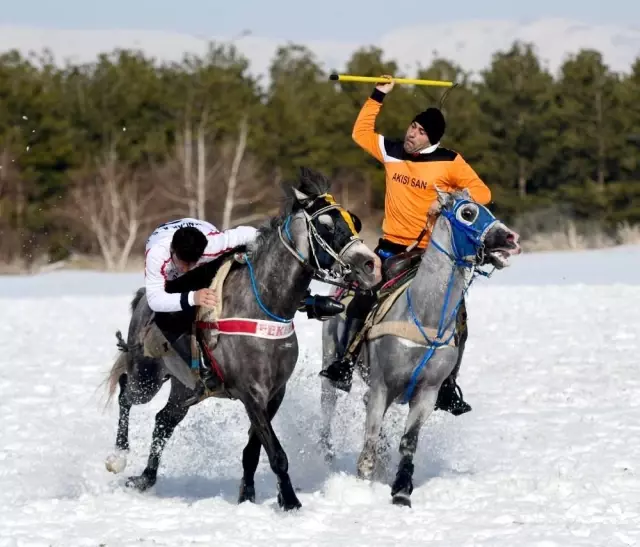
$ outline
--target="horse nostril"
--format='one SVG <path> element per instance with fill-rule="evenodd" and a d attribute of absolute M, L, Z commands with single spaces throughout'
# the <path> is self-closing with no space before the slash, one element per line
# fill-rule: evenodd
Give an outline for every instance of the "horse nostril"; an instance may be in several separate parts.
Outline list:
<path fill-rule="evenodd" d="M 515 240 L 515 234 L 509 232 L 506 238 L 508 242 L 514 242 Z"/>
<path fill-rule="evenodd" d="M 374 262 L 373 260 L 369 260 L 364 263 L 364 268 L 367 273 L 369 273 L 373 272 L 374 268 Z"/>

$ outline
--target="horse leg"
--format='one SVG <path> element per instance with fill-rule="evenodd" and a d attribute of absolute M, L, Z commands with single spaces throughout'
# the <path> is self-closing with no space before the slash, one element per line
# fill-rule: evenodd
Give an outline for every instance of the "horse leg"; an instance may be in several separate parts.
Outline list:
<path fill-rule="evenodd" d="M 252 426 L 250 433 L 248 442 L 243 452 L 243 477 L 241 482 L 238 503 L 242 503 L 248 501 L 255 503 L 255 490 L 254 479 L 259 460 L 261 448 L 261 441 Z M 284 398 L 286 391 L 286 386 L 283 386 L 274 396 L 269 402 L 267 406 L 267 414 L 270 422 L 277 412 Z"/>
<path fill-rule="evenodd" d="M 321 400 L 322 424 L 320 434 L 320 445 L 323 452 L 325 461 L 330 464 L 335 457 L 335 453 L 331 438 L 331 430 L 332 422 L 337 402 L 337 390 L 328 379 L 323 378 L 321 384 Z"/>
<path fill-rule="evenodd" d="M 127 392 L 128 377 L 126 373 L 122 373 L 118 380 L 120 391 L 118 399 L 119 405 L 119 418 L 116 439 L 116 451 L 112 454 L 108 456 L 105 463 L 107 470 L 115 474 L 120 473 L 126 468 L 127 462 L 127 456 L 129 449 L 129 420 L 132 403 Z"/>
<path fill-rule="evenodd" d="M 384 386 L 381 379 L 371 386 L 368 394 L 367 405 L 367 413 L 365 427 L 365 438 L 363 448 L 358 459 L 357 468 L 357 477 L 363 479 L 370 480 L 373 474 L 376 465 L 377 447 L 383 420 L 389 405 L 387 390 Z"/>
<path fill-rule="evenodd" d="M 319 443 L 326 462 L 331 463 L 335 456 L 331 438 L 331 428 L 338 397 L 337 390 L 327 378 L 321 378 L 321 404 L 322 422 Z M 323 356 L 323 360 L 322 369 L 324 370 L 329 367 L 334 360 L 338 357 L 338 349 L 340 328 L 346 329 L 346 324 L 339 315 L 325 322 L 322 328 Z"/>
<path fill-rule="evenodd" d="M 414 469 L 413 460 L 417 447 L 419 433 L 422 426 L 426 420 L 433 411 L 438 392 L 437 389 L 429 386 L 417 393 L 409 402 L 410 408 L 405 426 L 405 430 L 400 443 L 401 460 L 399 464 L 395 480 L 392 486 L 391 492 L 393 504 L 411 507 L 410 496 L 413 490 L 413 484 L 412 480 Z"/>
<path fill-rule="evenodd" d="M 287 456 L 278 439 L 272 427 L 267 410 L 260 403 L 257 399 L 251 396 L 247 396 L 244 400 L 244 404 L 255 433 L 258 437 L 268 456 L 271 468 L 278 480 L 278 504 L 285 510 L 299 509 L 302 506 L 294 491 L 288 472 L 288 461 Z"/>
<path fill-rule="evenodd" d="M 389 437 L 384 424 L 382 425 L 380 433 L 376 453 L 376 464 L 373 476 L 374 480 L 382 482 L 386 480 L 386 473 L 391 460 L 391 445 Z"/>
<path fill-rule="evenodd" d="M 171 390 L 166 406 L 156 414 L 155 424 L 150 452 L 147 465 L 143 472 L 140 476 L 129 478 L 126 485 L 143 492 L 155 484 L 161 456 L 167 441 L 172 435 L 176 427 L 184 418 L 187 415 L 189 407 L 183 406 L 186 395 L 184 386 L 178 381 L 172 378 Z"/>
<path fill-rule="evenodd" d="M 152 400 L 161 388 L 164 382 L 162 377 L 163 369 L 160 362 L 152 359 L 138 359 L 130 353 L 122 353 L 116 362 L 111 373 L 118 378 L 117 382 L 120 389 L 118 400 L 119 404 L 119 416 L 115 451 L 106 458 L 105 463 L 107 470 L 113 473 L 121 473 L 126 467 L 129 448 L 129 422 L 132 405 L 144 404 Z"/>

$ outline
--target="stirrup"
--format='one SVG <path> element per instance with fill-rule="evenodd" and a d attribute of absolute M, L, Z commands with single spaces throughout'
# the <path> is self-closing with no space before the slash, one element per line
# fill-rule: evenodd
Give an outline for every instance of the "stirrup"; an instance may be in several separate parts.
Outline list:
<path fill-rule="evenodd" d="M 331 382 L 333 386 L 348 393 L 351 390 L 354 362 L 348 355 L 339 360 L 332 362 L 330 366 L 319 372 L 319 376 L 326 378 Z"/>
<path fill-rule="evenodd" d="M 449 385 L 445 387 L 445 390 L 450 390 L 448 394 L 445 391 L 445 401 L 442 401 L 439 392 L 438 400 L 436 401 L 435 410 L 441 410 L 449 412 L 455 416 L 461 415 L 472 410 L 472 407 L 464 401 L 462 391 L 459 385 L 452 379 L 453 386 Z"/>
<path fill-rule="evenodd" d="M 204 376 L 201 374 L 197 381 L 196 388 L 193 395 L 185 400 L 183 404 L 184 407 L 190 407 L 214 395 L 220 391 L 223 385 L 219 378 L 214 374 Z M 208 383 L 213 377 L 215 380 L 215 385 L 211 387 Z"/>

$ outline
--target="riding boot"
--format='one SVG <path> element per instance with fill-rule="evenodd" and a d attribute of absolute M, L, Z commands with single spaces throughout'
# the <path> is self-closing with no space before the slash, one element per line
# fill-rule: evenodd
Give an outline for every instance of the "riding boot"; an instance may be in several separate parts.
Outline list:
<path fill-rule="evenodd" d="M 458 416 L 472 410 L 471 406 L 463 400 L 462 392 L 460 388 L 457 384 L 453 374 L 451 374 L 441 385 L 435 407 L 435 410 L 443 410 L 451 413 L 455 416 Z"/>
<path fill-rule="evenodd" d="M 188 407 L 199 402 L 208 396 L 206 392 L 211 392 L 215 391 L 221 387 L 222 383 L 220 378 L 214 371 L 212 367 L 207 365 L 204 359 L 200 355 L 197 371 L 200 380 L 197 384 L 194 390 L 194 395 L 189 398 L 184 402 L 184 406 Z M 191 340 L 189 335 L 182 335 L 185 339 L 186 344 L 188 344 L 189 355 L 191 355 Z"/>
<path fill-rule="evenodd" d="M 158 327 L 155 323 L 151 323 L 145 334 L 143 343 L 144 344 L 144 356 L 163 360 L 166 367 L 171 374 L 189 389 L 195 389 L 197 386 L 196 375 L 190 367 L 191 359 L 191 352 L 188 334 L 178 334 L 172 331 L 164 331 Z"/>
<path fill-rule="evenodd" d="M 326 369 L 321 371 L 319 375 L 327 379 L 338 389 L 349 392 L 352 386 L 353 371 L 356 359 L 364 340 L 361 340 L 350 352 L 349 349 L 355 338 L 363 326 L 363 321 L 352 318 L 350 328 L 348 322 L 345 335 L 350 335 L 347 342 L 344 346 L 345 350 L 342 356 L 332 362 Z"/>
<path fill-rule="evenodd" d="M 463 400 L 462 392 L 456 381 L 460 368 L 468 333 L 466 305 L 463 299 L 457 315 L 456 320 L 456 343 L 459 349 L 458 354 L 458 358 L 453 370 L 447 379 L 441 385 L 435 407 L 435 410 L 442 410 L 447 411 L 456 416 L 463 414 L 472 410 L 471 406 Z"/>

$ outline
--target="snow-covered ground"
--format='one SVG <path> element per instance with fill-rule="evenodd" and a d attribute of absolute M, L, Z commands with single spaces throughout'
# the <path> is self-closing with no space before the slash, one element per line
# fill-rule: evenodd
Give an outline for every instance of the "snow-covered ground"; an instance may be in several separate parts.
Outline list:
<path fill-rule="evenodd" d="M 364 484 L 353 477 L 364 425 L 363 387 L 359 379 L 352 393 L 340 397 L 335 432 L 338 456 L 334 468 L 326 466 L 316 446 L 319 424 L 320 325 L 301 318 L 296 322 L 303 350 L 284 403 L 273 424 L 289 456 L 291 476 L 304 508 L 297 513 L 282 514 L 275 503 L 275 481 L 263 451 L 256 481 L 258 504 L 235 505 L 248 422 L 240 403 L 208 400 L 190 412 L 166 447 L 157 486 L 143 495 L 126 490 L 125 477 L 144 469 L 155 414 L 167 400 L 167 387 L 150 404 L 133 408 L 129 468 L 119 477 L 105 471 L 104 460 L 115 440 L 117 405 L 106 408 L 101 384 L 115 356 L 115 330 L 127 328 L 129 299 L 143 277 L 65 271 L 31 277 L 0 277 L 0 342 L 4 347 L 0 370 L 0 546 L 328 545 L 550 546 L 640 546 L 640 318 L 637 311 L 640 300 L 640 247 L 625 247 L 582 253 L 554 253 L 516 257 L 511 268 L 473 286 L 469 297 L 470 335 L 460 383 L 474 411 L 458 418 L 437 412 L 423 429 L 417 455 L 412 509 L 391 506 L 388 484 Z M 396 471 L 398 442 L 407 408 L 395 407 L 386 418 L 394 441 L 390 475 Z"/>

